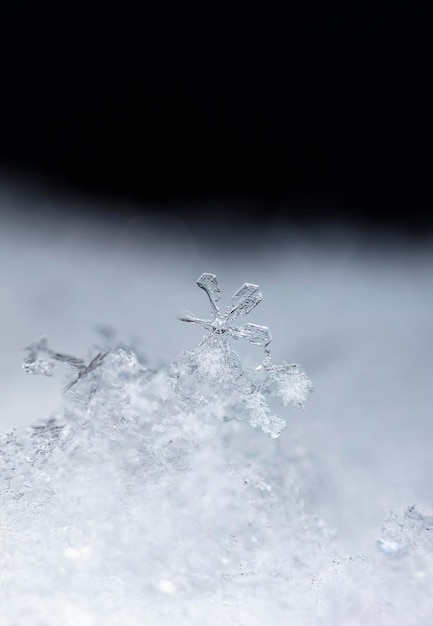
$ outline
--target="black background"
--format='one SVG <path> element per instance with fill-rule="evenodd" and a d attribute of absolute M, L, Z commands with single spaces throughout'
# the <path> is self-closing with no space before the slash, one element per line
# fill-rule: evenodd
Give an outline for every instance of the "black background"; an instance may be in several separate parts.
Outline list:
<path fill-rule="evenodd" d="M 374 0 L 330 1 L 302 0 L 239 3 L 184 1 L 102 3 L 91 1 L 18 0 L 0 7 L 1 94 L 0 99 L 0 176 L 4 180 L 19 173 L 23 181 L 37 178 L 68 193 L 83 192 L 100 198 L 134 200 L 137 212 L 177 207 L 183 218 L 194 217 L 203 199 L 231 198 L 230 213 L 236 199 L 251 206 L 250 219 L 269 221 L 275 214 L 304 223 L 335 218 L 373 228 L 390 227 L 413 233 L 426 233 L 432 230 L 432 99 L 431 95 L 432 3 L 413 1 L 401 4 Z"/>

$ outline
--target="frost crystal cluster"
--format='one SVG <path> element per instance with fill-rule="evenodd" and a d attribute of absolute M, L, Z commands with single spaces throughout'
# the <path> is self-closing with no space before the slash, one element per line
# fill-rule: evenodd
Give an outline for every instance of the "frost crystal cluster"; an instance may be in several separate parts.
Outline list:
<path fill-rule="evenodd" d="M 172 368 L 150 367 L 139 346 L 132 349 L 107 333 L 86 362 L 51 350 L 45 338 L 30 348 L 23 369 L 48 376 L 61 362 L 74 370 L 59 412 L 37 423 L 26 432 L 8 431 L 0 441 L 0 626 L 144 626 L 263 626 L 285 624 L 296 626 L 362 626 L 366 624 L 408 626 L 433 623 L 431 598 L 432 546 L 430 538 L 431 518 L 411 508 L 401 521 L 396 515 L 387 520 L 378 544 L 365 555 L 339 555 L 334 536 L 314 513 L 314 500 L 309 499 L 315 468 L 294 428 L 276 439 L 283 425 L 269 412 L 266 402 L 275 393 L 286 404 L 300 405 L 311 386 L 298 367 L 271 365 L 268 328 L 250 324 L 235 326 L 235 319 L 250 312 L 262 298 L 258 286 L 246 284 L 235 295 L 223 315 L 217 307 L 219 291 L 214 275 L 204 274 L 199 280 L 211 300 L 212 318 L 206 321 L 185 313 L 182 318 L 202 325 L 209 333 L 195 351 L 181 355 Z M 246 369 L 230 346 L 231 339 L 244 339 L 266 351 L 257 369 Z M 418 599 L 416 606 L 405 600 L 405 587 Z"/>

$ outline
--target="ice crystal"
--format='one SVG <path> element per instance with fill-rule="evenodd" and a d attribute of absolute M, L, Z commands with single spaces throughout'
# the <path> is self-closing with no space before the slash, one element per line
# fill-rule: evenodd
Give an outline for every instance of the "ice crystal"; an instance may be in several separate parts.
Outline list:
<path fill-rule="evenodd" d="M 235 319 L 250 312 L 262 301 L 262 293 L 258 285 L 246 283 L 236 291 L 229 305 L 222 314 L 217 303 L 220 298 L 220 289 L 215 274 L 203 273 L 197 281 L 197 285 L 207 293 L 211 306 L 211 319 L 199 318 L 187 311 L 181 311 L 177 317 L 182 321 L 199 324 L 209 332 L 193 352 L 185 352 L 179 360 L 178 365 L 185 366 L 189 374 L 194 376 L 195 380 L 209 385 L 225 396 L 224 404 L 231 404 L 233 416 L 238 420 L 245 421 L 252 427 L 257 427 L 274 438 L 278 437 L 286 426 L 285 419 L 272 414 L 266 399 L 267 394 L 279 397 L 283 404 L 302 407 L 313 385 L 299 366 L 285 363 L 281 365 L 273 365 L 271 352 L 269 348 L 272 338 L 269 327 L 248 323 L 241 327 L 232 325 Z M 265 352 L 262 363 L 255 368 L 244 368 L 238 354 L 230 347 L 229 340 L 241 338 L 256 346 L 264 347 Z"/>
<path fill-rule="evenodd" d="M 39 375 L 52 376 L 55 368 L 56 362 L 64 363 L 74 369 L 78 370 L 78 375 L 64 387 L 64 393 L 70 390 L 80 379 L 96 369 L 102 362 L 107 355 L 109 351 L 100 352 L 92 359 L 87 366 L 82 359 L 62 353 L 54 351 L 48 346 L 48 342 L 46 337 L 42 336 L 39 340 L 26 348 L 28 352 L 27 358 L 23 362 L 23 368 L 27 373 Z"/>
<path fill-rule="evenodd" d="M 405 510 L 404 515 L 400 518 L 395 512 L 391 512 L 385 522 L 382 531 L 382 537 L 378 540 L 377 545 L 380 551 L 389 557 L 396 558 L 406 555 L 414 551 L 419 551 L 421 547 L 425 552 L 431 553 L 433 558 L 433 515 L 426 515 L 419 512 L 413 504 Z"/>
<path fill-rule="evenodd" d="M 231 303 L 222 314 L 217 304 L 220 297 L 220 290 L 215 274 L 203 273 L 197 281 L 197 285 L 207 293 L 211 306 L 211 319 L 206 320 L 196 317 L 187 311 L 183 311 L 178 314 L 178 319 L 183 321 L 197 323 L 210 332 L 204 341 L 209 341 L 212 336 L 229 336 L 235 339 L 242 338 L 253 344 L 266 347 L 272 340 L 269 328 L 252 324 L 247 324 L 243 327 L 232 326 L 231 323 L 241 315 L 245 315 L 251 312 L 262 300 L 262 295 L 258 285 L 246 283 L 232 296 Z"/>

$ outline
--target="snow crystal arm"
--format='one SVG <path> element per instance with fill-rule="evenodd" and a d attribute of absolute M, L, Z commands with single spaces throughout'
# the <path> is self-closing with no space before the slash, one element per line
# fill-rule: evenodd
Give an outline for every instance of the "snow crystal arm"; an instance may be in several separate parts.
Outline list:
<path fill-rule="evenodd" d="M 270 331 L 268 327 L 251 324 L 247 324 L 241 328 L 232 328 L 232 336 L 236 338 L 241 338 L 247 340 L 249 343 L 260 346 L 266 346 L 272 341 L 272 337 Z"/>
<path fill-rule="evenodd" d="M 85 364 L 83 360 L 76 358 L 72 356 L 59 353 L 49 350 L 49 353 L 52 358 L 58 361 L 63 362 L 79 370 L 85 368 Z"/>
<path fill-rule="evenodd" d="M 214 331 L 214 325 L 209 321 L 198 318 L 188 311 L 183 310 L 179 312 L 176 316 L 178 320 L 187 322 L 192 323 L 196 323 L 200 325 L 206 329 L 212 332 Z"/>
<path fill-rule="evenodd" d="M 232 296 L 231 307 L 228 308 L 227 315 L 227 320 L 231 319 L 235 319 L 240 315 L 246 315 L 256 306 L 262 301 L 263 297 L 259 286 L 254 284 L 246 283 Z"/>
<path fill-rule="evenodd" d="M 81 378 L 97 368 L 103 361 L 109 352 L 101 352 L 96 355 L 89 364 L 89 365 L 80 370 L 76 378 L 72 381 L 63 389 L 63 393 L 65 393 L 71 389 Z"/>
<path fill-rule="evenodd" d="M 201 288 L 206 291 L 210 301 L 212 309 L 212 314 L 219 317 L 219 309 L 216 303 L 220 297 L 220 291 L 218 283 L 215 274 L 203 273 L 197 281 L 197 285 Z"/>
<path fill-rule="evenodd" d="M 93 370 L 97 368 L 102 362 L 108 354 L 109 352 L 107 351 L 105 352 L 99 352 L 89 364 L 86 368 L 86 373 L 88 373 Z"/>
<path fill-rule="evenodd" d="M 64 395 L 66 393 L 79 381 L 83 374 L 84 370 L 83 370 L 81 371 L 80 371 L 77 377 L 67 385 L 64 387 L 63 391 Z"/>
<path fill-rule="evenodd" d="M 207 322 L 206 321 L 196 317 L 195 315 L 190 312 L 185 310 L 182 310 L 178 312 L 176 316 L 178 320 L 193 323 Z"/>

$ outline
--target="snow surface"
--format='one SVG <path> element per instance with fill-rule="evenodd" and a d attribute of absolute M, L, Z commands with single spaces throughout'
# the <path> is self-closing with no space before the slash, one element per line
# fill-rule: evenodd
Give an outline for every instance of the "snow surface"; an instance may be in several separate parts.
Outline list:
<path fill-rule="evenodd" d="M 16 209 L 30 200 L 3 193 L 0 223 L 0 291 L 2 298 L 2 348 L 0 360 L 3 477 L 0 534 L 0 625 L 115 624 L 294 625 L 433 624 L 432 476 L 431 355 L 433 332 L 433 242 L 419 244 L 334 230 L 312 236 L 283 230 L 277 222 L 265 232 L 236 238 L 202 237 L 174 218 L 169 227 L 132 217 L 108 224 L 74 215 L 78 208 L 63 202 L 59 221 L 50 213 L 33 220 Z M 223 293 L 231 296 L 244 282 L 259 284 L 265 299 L 251 314 L 251 322 L 270 326 L 274 362 L 300 362 L 316 387 L 302 412 L 290 408 L 284 413 L 288 426 L 276 441 L 236 420 L 224 421 L 220 401 L 200 405 L 174 396 L 166 376 L 170 362 L 184 349 L 192 350 L 204 335 L 202 329 L 178 322 L 176 312 L 185 307 L 205 318 L 209 310 L 194 282 L 203 271 L 217 273 Z M 62 371 L 51 378 L 26 376 L 21 367 L 24 347 L 45 332 L 54 348 L 86 360 L 100 324 L 114 327 L 125 342 L 137 346 L 137 359 L 129 351 L 115 350 L 88 381 L 83 379 L 64 397 Z M 63 429 L 24 430 L 55 413 Z M 254 359 L 256 347 L 235 344 L 243 360 Z M 95 383 L 104 393 L 93 393 Z"/>

